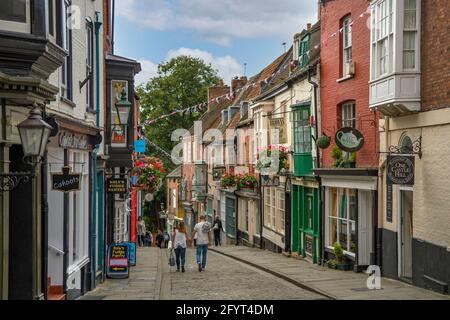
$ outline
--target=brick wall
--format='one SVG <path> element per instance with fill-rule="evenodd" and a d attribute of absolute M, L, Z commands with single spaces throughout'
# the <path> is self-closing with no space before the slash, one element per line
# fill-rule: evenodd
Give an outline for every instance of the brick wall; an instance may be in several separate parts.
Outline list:
<path fill-rule="evenodd" d="M 422 110 L 426 111 L 446 107 L 450 107 L 450 27 L 449 23 L 450 9 L 449 0 L 436 0 L 434 1 L 422 1 L 422 29 L 421 46 L 422 98 Z"/>
<path fill-rule="evenodd" d="M 369 89 L 368 84 L 370 77 L 370 31 L 367 25 L 367 17 L 359 18 L 360 14 L 366 11 L 370 2 L 366 0 L 336 0 L 325 2 L 321 7 L 321 71 L 320 75 L 321 79 L 320 87 L 322 131 L 333 139 L 331 146 L 323 151 L 322 161 L 324 167 L 331 167 L 334 160 L 331 156 L 331 152 L 334 145 L 334 137 L 337 129 L 341 128 L 340 106 L 343 102 L 354 100 L 356 104 L 356 127 L 364 135 L 365 145 L 357 154 L 357 167 L 378 167 L 379 138 L 377 125 L 378 121 L 378 115 L 370 111 L 368 106 L 369 100 Z M 354 22 L 352 27 L 353 47 L 352 46 L 353 61 L 356 65 L 356 72 L 353 78 L 338 83 L 337 80 L 341 78 L 341 39 L 343 35 L 339 33 L 342 18 L 350 14 Z M 338 32 L 336 37 L 330 37 L 334 32 Z"/>

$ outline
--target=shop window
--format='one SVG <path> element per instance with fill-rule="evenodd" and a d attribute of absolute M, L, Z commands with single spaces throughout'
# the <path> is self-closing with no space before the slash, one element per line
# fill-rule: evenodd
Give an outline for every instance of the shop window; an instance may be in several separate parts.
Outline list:
<path fill-rule="evenodd" d="M 394 47 L 393 39 L 394 35 L 393 30 L 393 22 L 394 18 L 393 11 L 393 0 L 384 0 L 379 2 L 372 8 L 372 78 L 376 79 L 392 72 L 393 68 L 393 45 Z"/>
<path fill-rule="evenodd" d="M 356 222 L 358 211 L 358 192 L 354 189 L 330 188 L 327 190 L 329 202 L 327 210 L 328 214 L 327 223 L 327 237 L 326 241 L 328 249 L 333 247 L 335 243 L 340 243 L 344 250 L 351 255 L 356 255 L 356 243 L 357 239 L 356 228 Z"/>
<path fill-rule="evenodd" d="M 30 0 L 2 0 L 0 3 L 0 29 L 15 32 L 29 33 L 31 28 L 30 27 Z"/>

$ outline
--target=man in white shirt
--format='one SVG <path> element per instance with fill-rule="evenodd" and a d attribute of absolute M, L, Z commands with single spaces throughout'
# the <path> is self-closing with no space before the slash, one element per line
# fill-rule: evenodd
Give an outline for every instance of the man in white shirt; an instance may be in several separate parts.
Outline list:
<path fill-rule="evenodd" d="M 211 227 L 209 223 L 205 221 L 206 218 L 204 214 L 201 214 L 199 223 L 195 225 L 194 229 L 193 238 L 197 234 L 196 259 L 197 263 L 199 272 L 205 271 L 206 265 L 206 260 L 208 248 L 210 241 L 210 232 Z"/>

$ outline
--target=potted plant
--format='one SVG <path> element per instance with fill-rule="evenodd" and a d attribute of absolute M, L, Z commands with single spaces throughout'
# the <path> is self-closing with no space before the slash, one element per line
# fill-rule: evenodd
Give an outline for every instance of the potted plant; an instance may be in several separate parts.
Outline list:
<path fill-rule="evenodd" d="M 153 157 L 146 157 L 138 160 L 132 170 L 132 174 L 137 177 L 136 186 L 140 189 L 149 193 L 154 193 L 161 186 L 165 171 L 164 166 L 161 160 L 157 158 Z"/>
<path fill-rule="evenodd" d="M 341 149 L 336 145 L 335 144 L 332 150 L 332 157 L 335 161 L 333 162 L 333 166 L 335 167 L 339 167 L 341 164 L 343 160 L 343 153 Z"/>
<path fill-rule="evenodd" d="M 237 183 L 237 179 L 236 176 L 232 173 L 227 172 L 222 176 L 221 181 L 221 186 L 222 188 L 226 188 L 228 189 L 236 187 Z"/>
<path fill-rule="evenodd" d="M 251 174 L 243 174 L 237 176 L 237 186 L 240 190 L 248 192 L 254 192 L 254 190 L 257 186 L 258 184 L 257 180 L 255 176 Z"/>
<path fill-rule="evenodd" d="M 330 145 L 331 141 L 331 138 L 325 135 L 326 136 L 322 136 L 317 139 L 316 144 L 319 148 L 323 149 L 327 149 Z"/>

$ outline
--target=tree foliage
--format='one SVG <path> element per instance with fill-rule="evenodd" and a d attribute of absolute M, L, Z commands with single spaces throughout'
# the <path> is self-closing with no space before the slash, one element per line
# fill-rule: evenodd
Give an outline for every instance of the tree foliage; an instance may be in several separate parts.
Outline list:
<path fill-rule="evenodd" d="M 217 75 L 217 71 L 200 59 L 187 56 L 179 56 L 159 65 L 157 76 L 149 80 L 148 83 L 137 88 L 137 92 L 140 97 L 141 107 L 141 123 L 147 120 L 151 120 L 174 111 L 197 105 L 206 102 L 207 98 L 207 91 L 208 87 L 218 84 L 219 80 Z M 178 142 L 171 141 L 172 132 L 176 129 L 182 128 L 189 130 L 193 123 L 201 117 L 201 113 L 196 112 L 194 113 L 181 113 L 159 120 L 156 123 L 143 127 L 147 138 L 169 153 Z M 167 156 L 150 146 L 148 154 L 162 159 L 169 173 L 176 167 Z M 161 189 L 157 196 L 163 197 L 166 191 Z"/>

